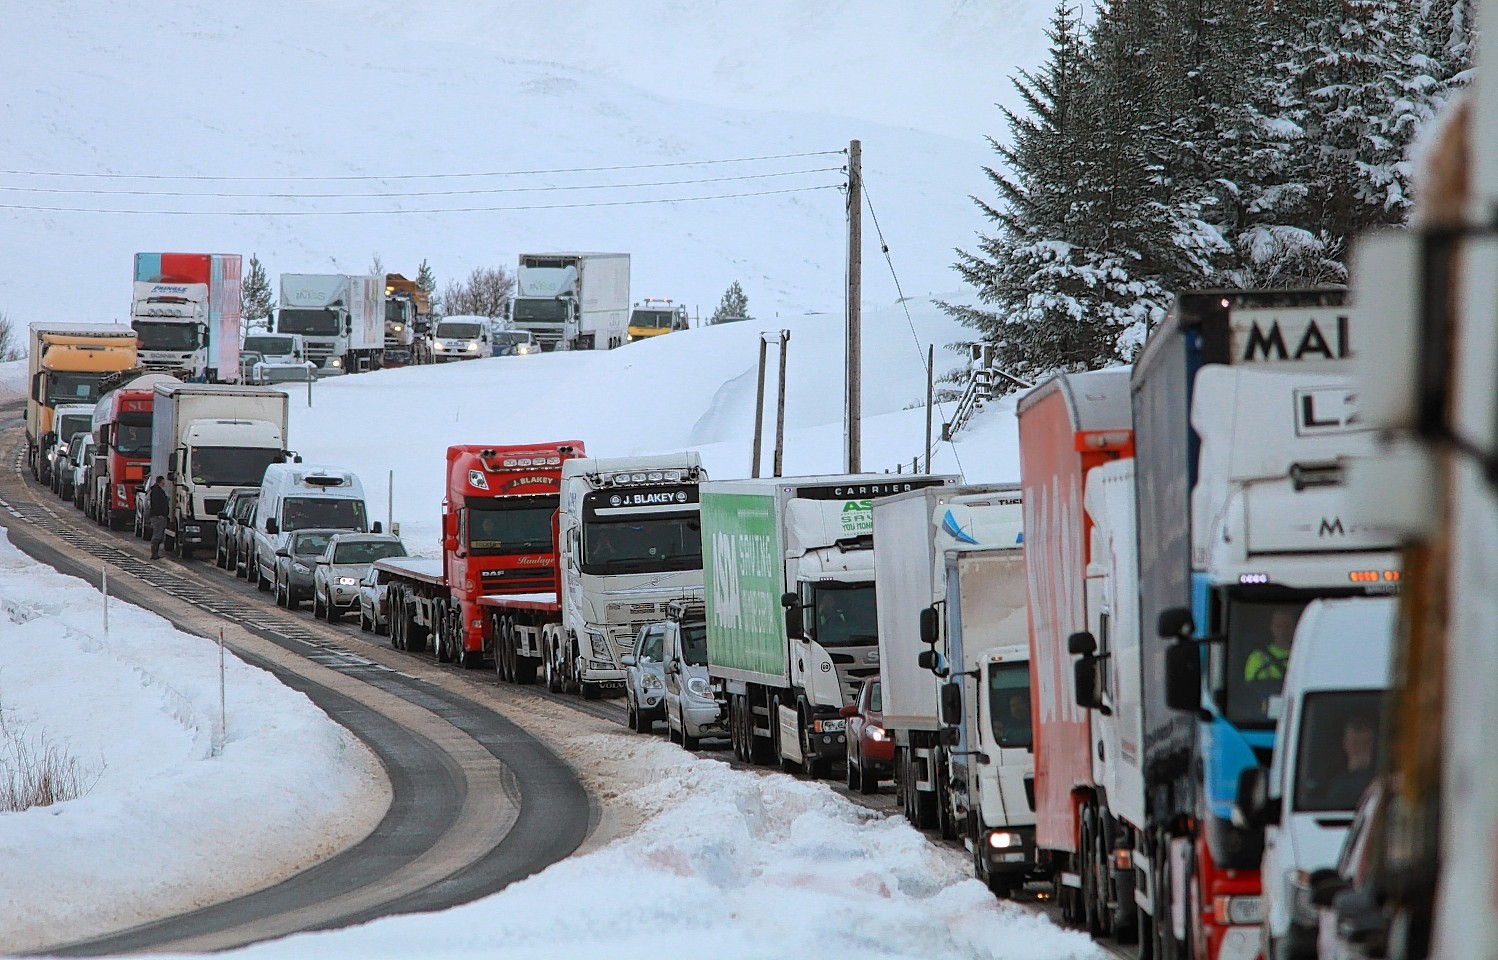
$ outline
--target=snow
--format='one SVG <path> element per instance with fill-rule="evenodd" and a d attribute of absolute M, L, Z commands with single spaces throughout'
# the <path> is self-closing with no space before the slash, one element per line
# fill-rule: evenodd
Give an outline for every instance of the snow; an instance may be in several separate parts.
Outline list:
<path fill-rule="evenodd" d="M 1106 956 L 1082 934 L 1060 930 L 1040 916 L 999 901 L 971 876 L 966 857 L 934 846 L 901 820 L 873 814 L 821 786 L 782 775 L 757 776 L 689 755 L 657 739 L 610 734 L 592 737 L 584 746 L 607 757 L 636 784 L 619 798 L 647 813 L 645 827 L 595 853 L 565 861 L 490 898 L 440 914 L 391 918 L 349 930 L 295 936 L 227 954 L 248 959 L 505 955 L 513 958 L 606 955 L 617 960 L 654 960 L 661 956 L 711 956 L 725 960 L 760 958 L 776 944 L 828 958 L 970 957 L 1047 960 Z"/>
<path fill-rule="evenodd" d="M 112 601 L 106 633 L 101 596 L 92 586 L 28 559 L 0 532 L 0 776 L 10 778 L 23 751 L 35 757 L 51 746 L 76 762 L 77 780 L 87 791 L 78 799 L 0 816 L 0 949 L 12 953 L 128 926 L 276 881 L 357 841 L 374 829 L 389 802 L 384 776 L 373 754 L 302 695 L 232 656 L 225 659 L 225 709 L 221 719 L 218 645 L 180 632 L 154 613 Z"/>

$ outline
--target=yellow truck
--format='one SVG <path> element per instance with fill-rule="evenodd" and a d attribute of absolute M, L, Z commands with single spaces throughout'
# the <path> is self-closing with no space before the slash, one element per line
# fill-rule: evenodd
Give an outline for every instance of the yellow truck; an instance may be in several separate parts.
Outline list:
<path fill-rule="evenodd" d="M 99 398 L 101 380 L 114 373 L 135 368 L 137 364 L 137 342 L 135 330 L 123 324 L 38 323 L 30 326 L 30 354 L 26 424 L 29 463 L 33 476 L 40 482 L 50 482 L 47 452 L 58 440 L 53 424 L 54 408 L 59 404 L 95 404 Z"/>
<path fill-rule="evenodd" d="M 688 329 L 688 317 L 685 305 L 674 306 L 670 299 L 647 298 L 633 305 L 628 324 L 627 342 L 633 342 L 666 334 L 671 332 Z"/>

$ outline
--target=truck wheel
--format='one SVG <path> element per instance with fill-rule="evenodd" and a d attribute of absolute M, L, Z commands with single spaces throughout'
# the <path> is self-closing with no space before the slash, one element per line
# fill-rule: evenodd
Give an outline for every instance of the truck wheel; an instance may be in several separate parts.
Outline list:
<path fill-rule="evenodd" d="M 802 756 L 801 771 L 806 778 L 814 780 L 821 779 L 826 776 L 828 765 L 827 761 L 819 756 L 814 740 L 813 721 L 804 711 L 798 711 L 798 730 Z"/>
<path fill-rule="evenodd" d="M 516 663 L 515 670 L 515 682 L 520 685 L 535 685 L 539 664 L 535 658 L 515 654 Z"/>
<path fill-rule="evenodd" d="M 453 660 L 449 644 L 449 620 L 444 609 L 434 617 L 435 622 L 433 626 L 433 643 L 436 662 L 441 663 L 449 663 Z"/>
<path fill-rule="evenodd" d="M 471 651 L 466 649 L 461 651 L 461 664 L 466 669 L 480 669 L 483 665 L 483 655 L 482 651 Z"/>
<path fill-rule="evenodd" d="M 581 693 L 585 700 L 598 700 L 601 695 L 601 687 L 596 683 L 579 681 L 579 686 L 581 689 Z"/>
<path fill-rule="evenodd" d="M 1092 937 L 1097 938 L 1103 934 L 1103 926 L 1099 909 L 1099 886 L 1095 856 L 1098 840 L 1095 808 L 1089 805 L 1083 808 L 1080 830 L 1080 841 L 1075 864 L 1081 876 L 1082 884 L 1081 892 L 1083 929 Z"/>

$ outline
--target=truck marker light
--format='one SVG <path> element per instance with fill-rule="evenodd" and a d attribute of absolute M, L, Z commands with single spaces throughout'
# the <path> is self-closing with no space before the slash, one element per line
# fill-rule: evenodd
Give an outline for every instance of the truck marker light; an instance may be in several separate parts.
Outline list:
<path fill-rule="evenodd" d="M 1113 851 L 1112 863 L 1115 870 L 1127 870 L 1132 869 L 1132 850 L 1127 848 L 1121 848 Z"/>
<path fill-rule="evenodd" d="M 1389 582 L 1397 582 L 1401 580 L 1401 572 L 1398 570 L 1385 570 L 1382 576 L 1384 581 Z"/>
<path fill-rule="evenodd" d="M 1376 570 L 1360 570 L 1356 571 L 1351 571 L 1348 576 L 1350 581 L 1356 583 L 1368 583 L 1379 582 L 1381 578 L 1380 572 Z"/>
<path fill-rule="evenodd" d="M 1247 573 L 1239 575 L 1239 584 L 1253 584 L 1257 585 L 1270 583 L 1270 579 L 1269 575 L 1264 573 Z"/>

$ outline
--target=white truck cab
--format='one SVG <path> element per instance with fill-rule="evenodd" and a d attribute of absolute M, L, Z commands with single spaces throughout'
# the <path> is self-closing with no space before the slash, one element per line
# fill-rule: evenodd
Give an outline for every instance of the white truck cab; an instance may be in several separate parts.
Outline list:
<path fill-rule="evenodd" d="M 1264 824 L 1265 842 L 1262 870 L 1264 899 L 1263 956 L 1276 960 L 1316 957 L 1318 914 L 1310 899 L 1313 873 L 1335 864 L 1362 794 L 1375 773 L 1384 696 L 1392 681 L 1392 654 L 1397 617 L 1397 600 L 1389 596 L 1314 600 L 1307 605 L 1297 626 L 1277 708 L 1276 750 L 1270 768 L 1246 771 L 1237 806 L 1239 818 Z"/>

